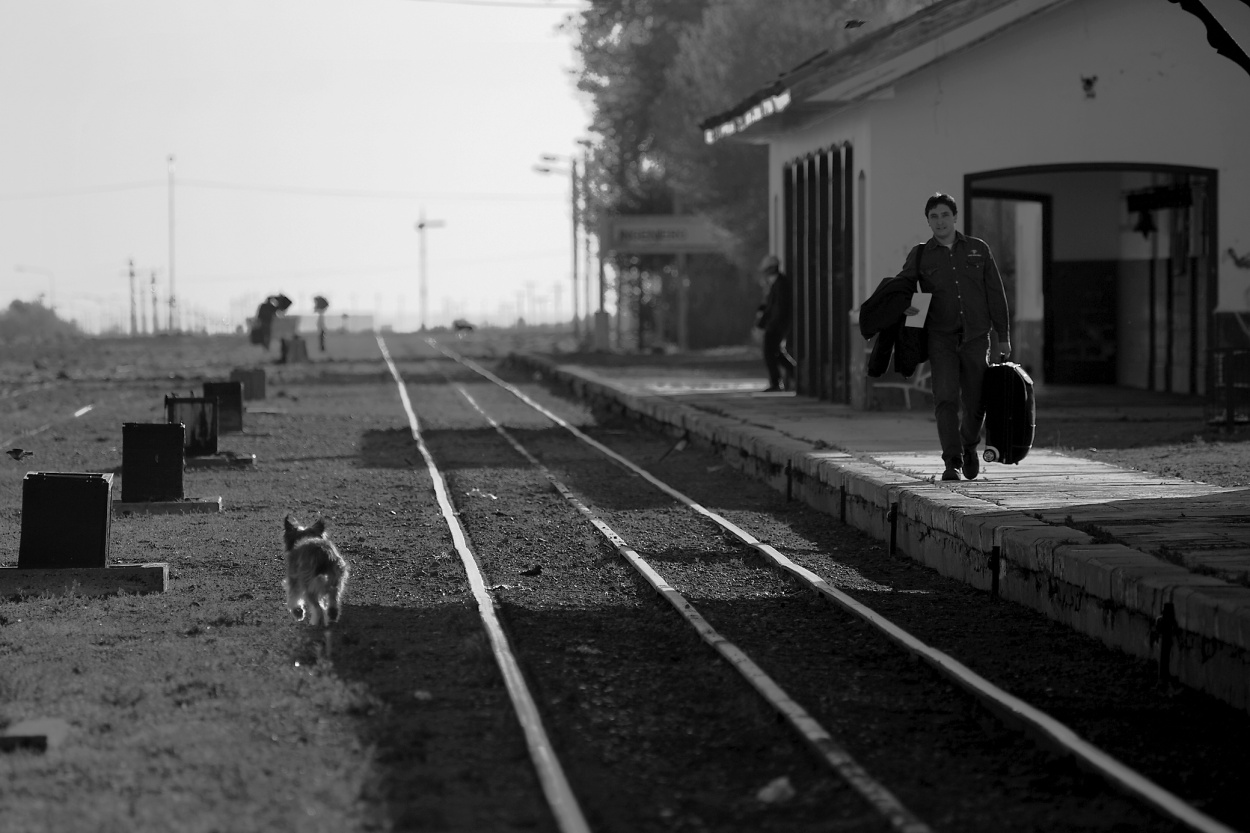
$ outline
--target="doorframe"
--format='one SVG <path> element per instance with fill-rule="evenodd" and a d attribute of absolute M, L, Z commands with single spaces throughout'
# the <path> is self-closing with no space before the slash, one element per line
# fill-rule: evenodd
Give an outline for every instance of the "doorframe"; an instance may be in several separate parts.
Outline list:
<path fill-rule="evenodd" d="M 976 182 L 1014 176 L 1082 172 L 1123 172 L 1128 171 L 1205 177 L 1209 186 L 1203 219 L 1208 231 L 1209 250 L 1207 254 L 1205 276 L 1195 276 L 1200 280 L 1205 277 L 1206 303 L 1202 313 L 1205 317 L 1205 344 L 1194 344 L 1194 358 L 1198 358 L 1200 367 L 1191 370 L 1190 387 L 1192 393 L 1196 386 L 1201 386 L 1210 352 L 1218 346 L 1218 330 L 1216 312 L 1219 302 L 1219 284 L 1220 232 L 1218 207 L 1219 203 L 1219 169 L 1198 166 L 1166 163 L 1129 162 L 1087 162 L 1083 163 L 1058 163 L 1018 166 L 963 174 L 963 186 L 965 199 L 976 190 Z M 966 216 L 965 224 L 971 222 Z"/>
<path fill-rule="evenodd" d="M 1009 189 L 971 187 L 966 192 L 967 207 L 964 219 L 964 233 L 974 237 L 972 203 L 976 199 L 1000 199 L 1040 203 L 1042 210 L 1042 286 L 1043 310 L 1042 335 L 1043 345 L 1041 382 L 1053 377 L 1053 315 L 1050 301 L 1053 242 L 1053 198 L 1050 194 Z"/>

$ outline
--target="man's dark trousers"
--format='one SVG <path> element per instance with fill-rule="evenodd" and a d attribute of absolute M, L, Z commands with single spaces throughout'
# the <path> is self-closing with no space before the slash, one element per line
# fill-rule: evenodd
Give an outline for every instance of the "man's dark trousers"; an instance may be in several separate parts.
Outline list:
<path fill-rule="evenodd" d="M 787 353 L 783 344 L 788 337 L 788 331 L 784 328 L 769 328 L 764 330 L 763 343 L 763 352 L 769 378 L 769 388 L 778 388 L 782 387 L 782 375 L 784 371 L 787 384 L 793 379 L 796 366 L 795 360 Z"/>
<path fill-rule="evenodd" d="M 929 357 L 937 427 L 944 462 L 947 468 L 963 469 L 963 449 L 979 444 L 985 413 L 981 403 L 983 379 L 988 365 L 989 334 L 965 342 L 962 333 L 943 333 L 930 331 L 928 335 Z"/>

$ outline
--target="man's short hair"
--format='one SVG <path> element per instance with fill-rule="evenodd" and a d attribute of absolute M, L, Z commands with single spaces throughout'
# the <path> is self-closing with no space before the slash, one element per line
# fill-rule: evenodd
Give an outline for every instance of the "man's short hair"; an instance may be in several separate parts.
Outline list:
<path fill-rule="evenodd" d="M 924 213 L 926 218 L 931 210 L 937 205 L 944 204 L 949 207 L 953 215 L 957 215 L 958 211 L 957 204 L 953 197 L 944 193 L 936 192 L 926 201 Z"/>
<path fill-rule="evenodd" d="M 779 259 L 774 255 L 770 254 L 764 256 L 761 261 L 759 267 L 760 272 L 770 273 L 779 271 Z"/>

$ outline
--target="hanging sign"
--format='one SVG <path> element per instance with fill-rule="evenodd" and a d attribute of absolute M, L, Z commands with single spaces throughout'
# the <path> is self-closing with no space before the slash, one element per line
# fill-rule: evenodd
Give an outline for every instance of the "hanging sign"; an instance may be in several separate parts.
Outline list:
<path fill-rule="evenodd" d="M 602 234 L 603 248 L 621 253 L 638 254 L 671 254 L 724 251 L 722 233 L 705 219 L 694 215 L 619 215 L 604 218 Z"/>

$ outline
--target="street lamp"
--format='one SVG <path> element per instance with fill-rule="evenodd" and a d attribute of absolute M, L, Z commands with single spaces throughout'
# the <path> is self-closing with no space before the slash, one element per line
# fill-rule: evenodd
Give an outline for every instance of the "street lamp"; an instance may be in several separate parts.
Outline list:
<path fill-rule="evenodd" d="M 49 280 L 49 309 L 55 312 L 55 276 L 52 271 L 41 267 L 19 265 L 15 265 L 15 271 L 21 273 L 41 274 L 47 276 Z"/>
<path fill-rule="evenodd" d="M 572 327 L 575 340 L 580 340 L 578 262 L 578 230 L 580 223 L 580 217 L 578 193 L 578 176 L 577 161 L 575 157 L 567 157 L 543 153 L 540 157 L 544 163 L 567 161 L 569 165 L 568 170 L 547 164 L 533 166 L 535 171 L 545 174 L 556 174 L 569 173 L 571 185 L 572 235 L 572 304 L 573 310 Z M 583 162 L 583 176 L 585 171 Z"/>
<path fill-rule="evenodd" d="M 426 229 L 431 228 L 437 228 L 445 226 L 445 220 L 426 220 L 424 209 L 422 207 L 416 227 L 419 235 L 419 293 L 420 315 L 420 329 L 423 333 L 426 329 L 426 317 L 428 308 L 427 287 L 426 242 Z"/>

